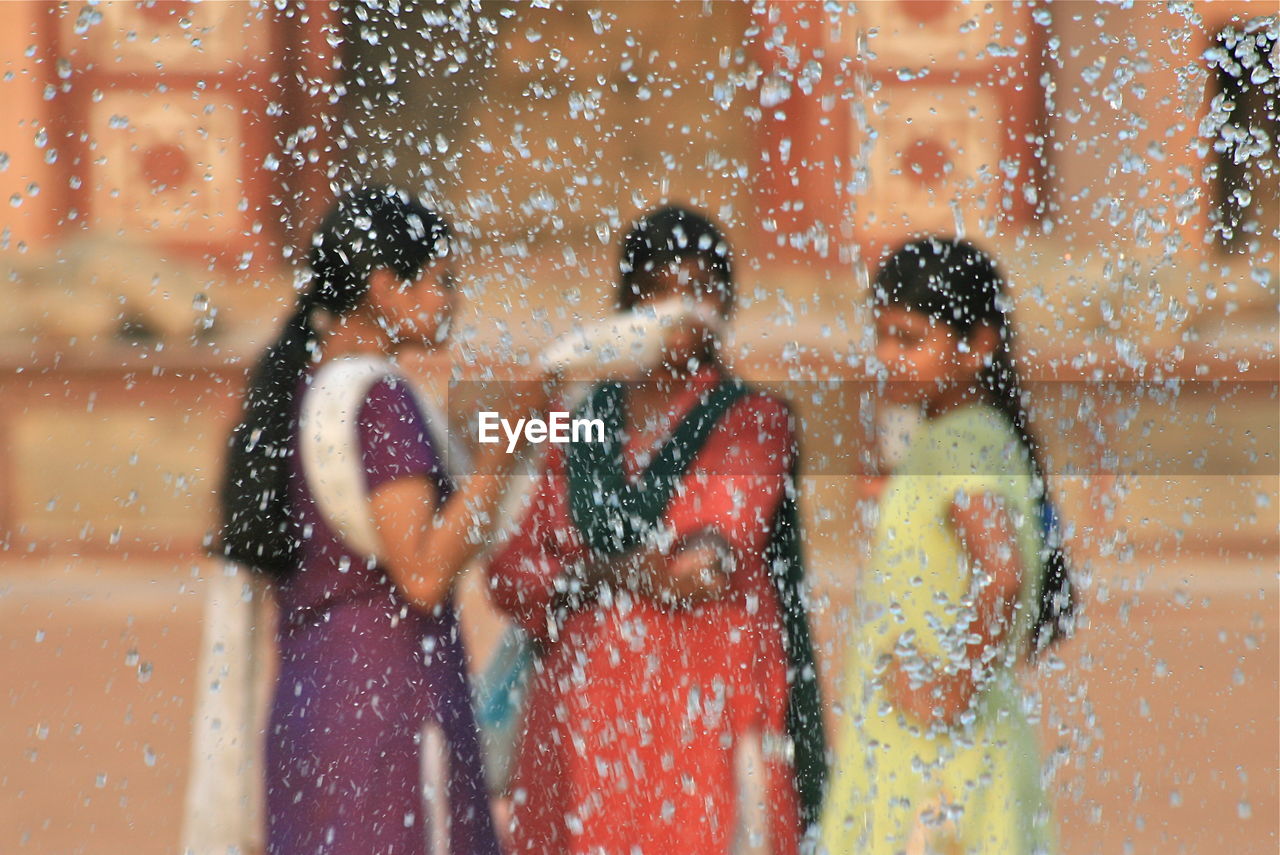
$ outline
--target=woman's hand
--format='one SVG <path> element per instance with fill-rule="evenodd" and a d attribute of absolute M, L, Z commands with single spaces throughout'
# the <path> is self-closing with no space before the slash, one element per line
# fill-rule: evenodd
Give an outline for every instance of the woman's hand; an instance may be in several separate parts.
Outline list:
<path fill-rule="evenodd" d="M 891 673 L 886 688 L 890 701 L 900 710 L 919 722 L 952 727 L 959 723 L 964 713 L 970 709 L 975 697 L 975 687 L 967 670 L 953 675 L 945 675 L 913 685 L 912 675 L 902 658 L 895 655 L 890 666 Z"/>
<path fill-rule="evenodd" d="M 663 603 L 675 606 L 694 606 L 723 598 L 729 592 L 731 575 L 735 566 L 735 560 L 731 549 L 722 537 L 713 531 L 708 530 L 684 539 L 670 558 L 654 567 L 646 581 L 651 596 Z"/>
<path fill-rule="evenodd" d="M 869 501 L 877 502 L 881 499 L 889 480 L 889 475 L 876 474 L 863 477 L 858 482 L 856 488 L 858 498 Z"/>
<path fill-rule="evenodd" d="M 640 592 L 648 586 L 646 580 L 657 573 L 657 568 L 669 559 L 667 553 L 657 546 L 646 546 L 616 555 L 593 554 L 580 564 L 575 567 L 573 571 L 584 592 L 593 595 L 604 587 Z"/>
<path fill-rule="evenodd" d="M 529 377 L 519 377 L 503 382 L 507 393 L 498 401 L 490 404 L 508 423 L 515 424 L 522 420 L 545 417 L 552 401 L 559 393 L 561 378 L 557 374 L 547 372 Z M 476 473 L 504 474 L 509 468 L 517 455 L 527 444 L 527 433 L 522 430 L 515 436 L 515 447 L 509 447 L 510 439 L 504 432 L 497 442 L 478 443 L 474 457 Z"/>
<path fill-rule="evenodd" d="M 607 585 L 633 591 L 664 605 L 675 607 L 690 607 L 722 598 L 728 593 L 735 561 L 728 544 L 714 532 L 706 531 L 679 541 L 671 547 L 656 544 L 639 548 L 623 555 L 588 560 L 580 569 L 580 578 L 586 589 L 593 591 Z"/>

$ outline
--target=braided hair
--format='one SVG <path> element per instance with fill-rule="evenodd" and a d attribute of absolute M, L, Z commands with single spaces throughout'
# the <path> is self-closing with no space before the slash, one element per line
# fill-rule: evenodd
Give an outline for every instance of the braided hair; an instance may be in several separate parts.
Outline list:
<path fill-rule="evenodd" d="M 921 313 L 949 326 L 961 338 L 967 340 L 983 326 L 996 332 L 997 346 L 989 364 L 979 373 L 978 380 L 986 401 L 1008 420 L 1028 454 L 1037 480 L 1041 483 L 1038 500 L 1045 543 L 1039 608 L 1031 637 L 1032 658 L 1069 632 L 1075 609 L 1075 592 L 1071 583 L 1056 516 L 1048 494 L 1040 445 L 1031 425 L 1012 349 L 1013 331 L 1003 277 L 991 257 L 966 240 L 932 237 L 909 242 L 895 251 L 879 270 L 873 285 L 875 303 Z"/>
<path fill-rule="evenodd" d="M 295 399 L 300 380 L 314 357 L 319 338 L 312 315 L 319 309 L 340 317 L 360 308 L 369 289 L 369 277 L 377 269 L 389 269 L 405 280 L 416 279 L 431 262 L 448 251 L 450 229 L 444 218 L 402 192 L 386 187 L 368 187 L 342 197 L 314 234 L 309 258 L 310 278 L 275 342 L 270 345 L 253 369 L 245 396 L 242 419 L 231 432 L 219 496 L 221 527 L 214 552 L 279 579 L 289 575 L 296 565 L 297 541 L 292 532 L 292 518 L 288 504 L 288 460 L 296 427 Z"/>

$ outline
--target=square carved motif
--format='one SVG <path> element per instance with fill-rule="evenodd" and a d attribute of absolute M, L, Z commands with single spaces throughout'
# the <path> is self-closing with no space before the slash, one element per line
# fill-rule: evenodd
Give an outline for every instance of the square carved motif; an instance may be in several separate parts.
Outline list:
<path fill-rule="evenodd" d="M 94 144 L 90 189 L 90 212 L 99 227 L 121 228 L 167 240 L 200 242 L 237 236 L 245 229 L 245 216 L 238 208 L 242 195 L 244 133 L 240 107 L 232 97 L 208 92 L 196 101 L 187 94 L 173 92 L 162 94 L 124 91 L 111 93 L 90 107 L 89 130 Z"/>
<path fill-rule="evenodd" d="M 998 211 L 1001 188 L 998 178 L 1002 149 L 999 124 L 988 120 L 1003 115 L 1004 108 L 993 92 L 982 90 L 957 91 L 954 87 L 887 87 L 876 97 L 886 108 L 871 120 L 876 136 L 870 143 L 864 192 L 855 200 L 855 213 L 863 233 L 869 236 L 904 236 L 912 232 L 975 233 L 982 220 Z"/>
<path fill-rule="evenodd" d="M 161 74 L 227 72 L 258 61 L 270 54 L 270 23 L 266 5 L 246 2 L 191 2 L 187 0 L 165 0 L 149 4 L 131 2 L 77 3 L 61 18 L 61 50 L 78 68 L 92 67 L 97 74 L 132 73 Z"/>

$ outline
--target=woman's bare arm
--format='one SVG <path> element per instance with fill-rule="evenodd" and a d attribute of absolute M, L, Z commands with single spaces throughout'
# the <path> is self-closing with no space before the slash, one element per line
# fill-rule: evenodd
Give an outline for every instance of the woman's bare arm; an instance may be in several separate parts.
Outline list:
<path fill-rule="evenodd" d="M 950 521 L 975 571 L 986 577 L 975 587 L 975 621 L 970 625 L 966 656 L 969 665 L 952 675 L 942 675 L 912 688 L 912 678 L 900 662 L 895 662 L 889 677 L 888 693 L 898 707 L 922 722 L 938 721 L 953 726 L 971 706 L 984 681 L 983 677 L 992 657 L 1012 626 L 1024 570 L 1017 549 L 1017 536 L 1013 521 L 998 496 L 985 493 L 952 502 Z"/>
<path fill-rule="evenodd" d="M 598 558 L 587 561 L 577 570 L 587 590 L 594 590 L 605 584 L 629 589 L 669 606 L 690 606 L 722 598 L 728 593 L 734 564 L 732 550 L 721 536 L 709 529 L 670 546 L 655 544 L 643 546 L 623 555 Z"/>
<path fill-rule="evenodd" d="M 375 490 L 370 499 L 374 520 L 382 542 L 387 574 L 405 599 L 419 609 L 430 610 L 444 601 L 457 577 L 485 545 L 485 535 L 501 500 L 505 479 L 503 471 L 493 474 L 481 469 L 479 473 L 468 476 L 459 491 L 437 512 L 438 491 L 427 477 L 400 478 L 389 482 Z"/>
<path fill-rule="evenodd" d="M 504 443 L 482 445 L 474 463 L 474 473 L 464 478 L 459 489 L 443 507 L 438 507 L 438 491 L 428 477 L 410 477 L 393 480 L 375 489 L 370 496 L 371 511 L 382 542 L 387 574 L 404 597 L 418 609 L 431 610 L 444 601 L 457 577 L 485 546 L 516 455 L 508 452 Z M 540 412 L 546 409 L 552 383 L 524 383 L 518 400 L 525 412 Z"/>

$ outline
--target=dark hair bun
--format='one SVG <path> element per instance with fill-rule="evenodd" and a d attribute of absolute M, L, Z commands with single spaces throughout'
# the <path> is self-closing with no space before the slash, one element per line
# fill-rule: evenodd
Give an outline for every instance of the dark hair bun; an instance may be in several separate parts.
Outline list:
<path fill-rule="evenodd" d="M 732 263 L 730 246 L 719 228 L 706 216 L 689 209 L 672 205 L 650 212 L 638 221 L 624 238 L 620 266 L 622 286 L 619 301 L 622 308 L 629 308 L 642 296 L 636 282 L 637 278 L 669 262 L 691 257 L 701 259 L 717 280 L 726 302 L 732 299 Z"/>
<path fill-rule="evenodd" d="M 360 303 L 368 289 L 368 277 L 376 269 L 390 269 L 406 280 L 416 278 L 427 264 L 448 252 L 450 229 L 444 218 L 404 192 L 389 187 L 373 186 L 351 192 L 341 199 L 314 235 L 309 261 L 314 276 L 311 286 L 304 299 L 309 307 L 323 308 L 338 314 L 348 312 Z"/>
<path fill-rule="evenodd" d="M 1004 279 L 991 256 L 965 239 L 932 236 L 906 243 L 896 250 L 881 268 L 874 282 L 874 298 L 880 304 L 897 305 L 930 315 L 967 336 L 975 326 L 989 325 L 1005 336 L 1007 323 Z"/>

